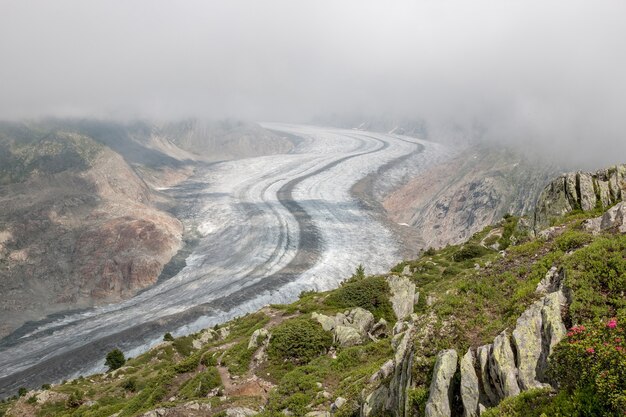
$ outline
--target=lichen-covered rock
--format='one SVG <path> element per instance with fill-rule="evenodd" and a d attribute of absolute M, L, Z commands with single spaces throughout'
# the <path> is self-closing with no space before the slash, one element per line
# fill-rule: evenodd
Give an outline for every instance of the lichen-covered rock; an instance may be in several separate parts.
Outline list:
<path fill-rule="evenodd" d="M 371 312 L 360 307 L 358 307 L 352 310 L 346 318 L 346 322 L 343 323 L 354 328 L 364 337 L 374 325 L 375 319 Z"/>
<path fill-rule="evenodd" d="M 588 173 L 578 173 L 578 182 L 580 197 L 580 206 L 583 211 L 588 211 L 593 210 L 596 206 L 597 199 L 594 187 L 594 183 L 592 175 Z"/>
<path fill-rule="evenodd" d="M 381 318 L 371 329 L 369 333 L 369 334 L 375 338 L 385 337 L 389 332 L 388 325 L 387 321 L 385 319 Z"/>
<path fill-rule="evenodd" d="M 387 409 L 387 405 L 389 397 L 389 388 L 385 385 L 380 385 L 372 392 L 366 396 L 365 400 L 362 405 L 361 410 L 361 417 L 366 417 L 382 415 L 385 410 Z"/>
<path fill-rule="evenodd" d="M 260 344 L 259 341 L 263 339 L 263 342 L 267 342 L 269 340 L 270 334 L 268 330 L 264 328 L 262 328 L 254 331 L 251 336 L 249 340 L 248 349 L 254 349 L 258 348 Z"/>
<path fill-rule="evenodd" d="M 560 287 L 563 277 L 563 271 L 559 271 L 557 267 L 552 266 L 538 285 L 535 291 L 540 294 L 547 294 L 556 291 Z"/>
<path fill-rule="evenodd" d="M 518 395 L 520 391 L 517 381 L 517 370 L 515 364 L 515 358 L 511 346 L 507 332 L 503 330 L 494 340 L 489 363 L 490 367 L 490 375 L 500 399 Z"/>
<path fill-rule="evenodd" d="M 313 312 L 311 317 L 313 318 L 311 319 L 318 321 L 322 327 L 325 331 L 333 331 L 336 325 L 335 318 L 333 317 L 326 316 L 326 315 L 315 312 Z"/>
<path fill-rule="evenodd" d="M 531 305 L 518 319 L 516 327 L 512 333 L 512 337 L 517 351 L 517 358 L 518 378 L 520 387 L 525 390 L 543 386 L 537 379 L 536 370 L 543 351 L 542 324 L 542 316 L 543 300 L 539 300 Z"/>
<path fill-rule="evenodd" d="M 391 275 L 387 279 L 390 288 L 391 294 L 390 300 L 395 314 L 398 320 L 403 320 L 413 312 L 415 295 L 415 284 L 404 276 Z"/>
<path fill-rule="evenodd" d="M 480 375 L 482 383 L 481 387 L 482 389 L 480 402 L 489 405 L 496 405 L 499 400 L 498 395 L 490 376 L 490 358 L 492 347 L 492 345 L 482 345 L 477 350 L 477 355 L 480 368 Z"/>
<path fill-rule="evenodd" d="M 621 202 L 613 207 L 607 211 L 601 216 L 600 229 L 605 230 L 614 229 L 621 233 L 626 233 L 626 202 Z"/>
<path fill-rule="evenodd" d="M 464 417 L 475 417 L 479 415 L 479 410 L 478 410 L 480 395 L 479 381 L 474 367 L 475 359 L 473 353 L 470 348 L 463 357 L 460 363 L 461 377 L 460 393 L 464 409 Z"/>
<path fill-rule="evenodd" d="M 458 355 L 455 350 L 451 349 L 442 351 L 438 353 L 433 373 L 433 377 L 431 382 L 429 394 L 425 409 L 425 417 L 451 417 L 451 411 L 452 387 L 451 383 L 457 368 Z"/>
<path fill-rule="evenodd" d="M 343 325 L 338 325 L 334 330 L 336 339 L 340 346 L 345 347 L 354 346 L 362 343 L 363 340 L 361 335 L 355 328 Z"/>
<path fill-rule="evenodd" d="M 536 205 L 535 216 L 535 231 L 541 230 L 550 224 L 550 220 L 551 218 L 560 216 L 572 210 L 572 205 L 568 198 L 566 190 L 566 183 L 565 176 L 561 176 L 551 182 L 540 195 Z"/>
<path fill-rule="evenodd" d="M 560 312 L 567 302 L 564 292 L 561 289 L 544 297 L 543 301 L 542 316 L 542 331 L 544 348 L 543 349 L 544 354 L 538 364 L 537 369 L 538 379 L 543 380 L 547 366 L 547 359 L 554 348 L 566 335 L 567 331 Z"/>
<path fill-rule="evenodd" d="M 361 405 L 361 417 L 367 417 L 373 415 L 385 415 L 390 414 L 396 417 L 406 417 L 409 413 L 408 391 L 412 382 L 412 370 L 414 358 L 414 350 L 415 326 L 411 323 L 405 323 L 405 330 L 395 337 L 396 343 L 391 345 L 394 349 L 394 356 L 392 360 L 386 362 L 370 379 L 370 383 L 374 384 L 378 382 L 379 385 L 374 387 L 369 395 L 365 390 L 361 396 L 365 399 Z M 388 378 L 389 383 L 381 383 Z"/>
<path fill-rule="evenodd" d="M 608 181 L 598 181 L 597 184 L 598 189 L 600 201 L 602 205 L 602 207 L 608 207 L 611 203 L 612 199 Z"/>

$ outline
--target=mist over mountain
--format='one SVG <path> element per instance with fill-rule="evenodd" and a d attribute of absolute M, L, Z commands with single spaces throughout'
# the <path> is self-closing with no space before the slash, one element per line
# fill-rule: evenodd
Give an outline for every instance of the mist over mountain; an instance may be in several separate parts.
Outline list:
<path fill-rule="evenodd" d="M 362 123 L 380 116 L 423 123 L 432 138 L 467 137 L 512 144 L 523 149 L 537 149 L 555 159 L 586 166 L 600 166 L 619 161 L 626 150 L 623 110 L 626 26 L 622 25 L 626 4 L 619 1 L 522 2 L 518 3 L 480 1 L 414 2 L 336 1 L 292 2 L 287 0 L 210 2 L 122 1 L 85 3 L 77 0 L 45 1 L 4 1 L 0 18 L 0 49 L 3 63 L 0 70 L 0 119 L 10 119 L 46 116 L 82 116 L 118 119 L 143 118 L 169 120 L 191 117 L 309 122 L 333 117 L 343 122 L 360 118 Z"/>

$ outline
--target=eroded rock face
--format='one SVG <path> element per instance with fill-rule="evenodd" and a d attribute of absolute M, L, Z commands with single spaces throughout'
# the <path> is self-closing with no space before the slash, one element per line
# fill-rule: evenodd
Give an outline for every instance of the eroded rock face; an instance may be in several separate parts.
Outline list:
<path fill-rule="evenodd" d="M 392 295 L 390 298 L 394 312 L 399 321 L 403 320 L 413 313 L 415 297 L 415 292 L 416 288 L 414 283 L 404 276 L 391 275 L 387 279 Z"/>
<path fill-rule="evenodd" d="M 606 207 L 626 199 L 626 165 L 618 165 L 607 169 L 598 171 L 594 173 L 582 172 L 564 174 L 551 182 L 542 192 L 536 205 L 535 214 L 534 231 L 538 232 L 549 226 L 552 219 L 563 215 L 576 209 L 587 211 L 594 210 L 597 206 Z"/>
<path fill-rule="evenodd" d="M 442 351 L 438 354 L 433 373 L 433 378 L 431 382 L 430 389 L 429 398 L 426 404 L 425 413 L 425 417 L 451 417 L 451 411 L 452 385 L 451 383 L 457 368 L 458 355 L 455 350 L 451 349 Z"/>

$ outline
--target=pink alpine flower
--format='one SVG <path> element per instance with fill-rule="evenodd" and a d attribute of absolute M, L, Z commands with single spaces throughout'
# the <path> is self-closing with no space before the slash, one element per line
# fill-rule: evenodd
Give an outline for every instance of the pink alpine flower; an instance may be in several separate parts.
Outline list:
<path fill-rule="evenodd" d="M 606 326 L 611 329 L 613 329 L 617 327 L 617 319 L 615 318 L 611 318 L 608 322 Z"/>
<path fill-rule="evenodd" d="M 586 349 L 586 352 L 590 354 L 594 354 L 595 353 L 595 349 L 592 347 L 590 347 Z"/>

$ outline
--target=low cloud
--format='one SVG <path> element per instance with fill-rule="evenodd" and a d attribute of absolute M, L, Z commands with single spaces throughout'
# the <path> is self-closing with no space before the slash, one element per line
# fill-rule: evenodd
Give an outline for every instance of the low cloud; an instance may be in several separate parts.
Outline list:
<path fill-rule="evenodd" d="M 626 67 L 626 3 L 622 1 L 515 2 L 505 1 L 380 1 L 356 0 L 334 1 L 252 0 L 206 1 L 124 0 L 100 1 L 62 0 L 53 1 L 5 0 L 0 7 L 0 120 L 46 116 L 80 116 L 126 119 L 134 118 L 173 119 L 185 117 L 224 118 L 305 122 L 330 115 L 424 119 L 433 134 L 455 130 L 524 147 L 542 149 L 548 156 L 587 166 L 626 161 L 625 71 Z"/>

